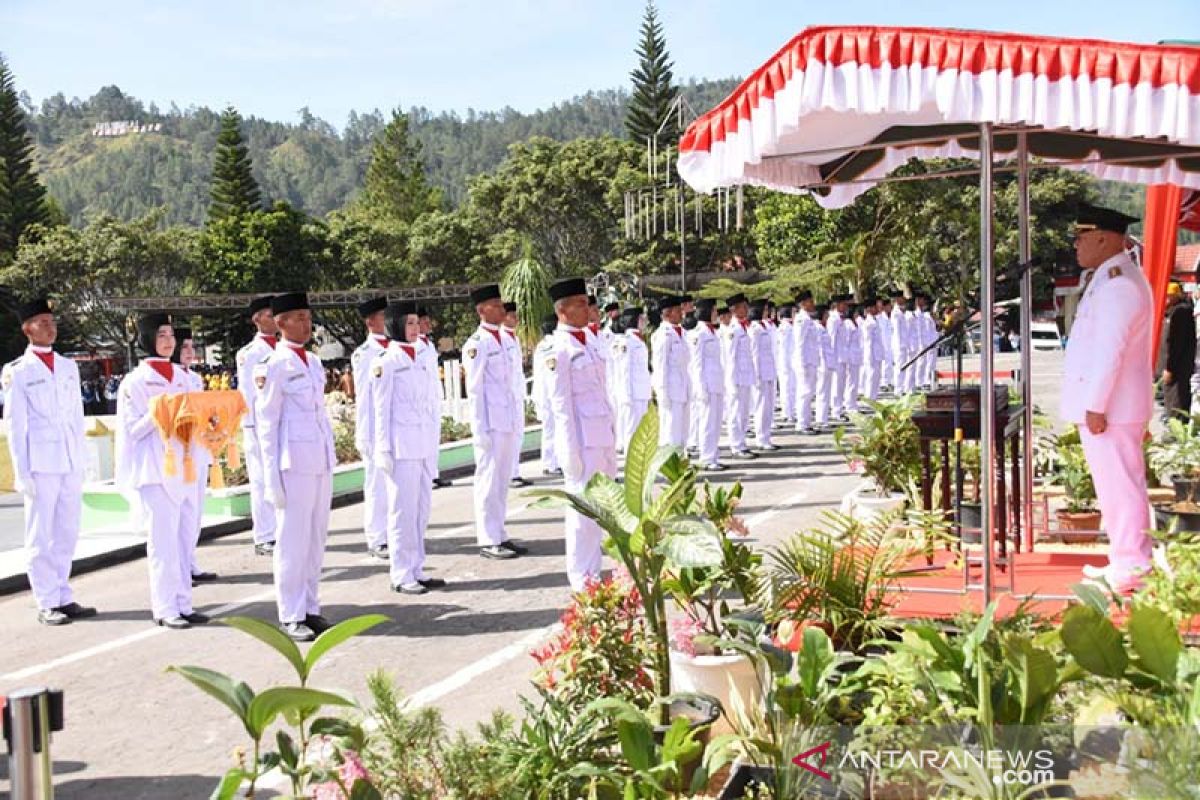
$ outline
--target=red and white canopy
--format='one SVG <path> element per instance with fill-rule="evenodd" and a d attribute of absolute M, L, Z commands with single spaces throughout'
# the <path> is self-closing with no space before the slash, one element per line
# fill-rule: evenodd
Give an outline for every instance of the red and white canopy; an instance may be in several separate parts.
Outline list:
<path fill-rule="evenodd" d="M 1025 132 L 1030 155 L 1105 178 L 1146 184 L 1169 182 L 1200 190 L 1200 48 L 1067 39 L 940 29 L 872 27 L 814 27 L 801 32 L 740 85 L 725 101 L 690 125 L 680 143 L 679 173 L 698 192 L 745 183 L 785 191 L 812 190 L 822 206 L 844 206 L 912 157 L 977 157 L 980 123 L 994 123 L 996 157 L 1015 152 L 1018 132 Z"/>

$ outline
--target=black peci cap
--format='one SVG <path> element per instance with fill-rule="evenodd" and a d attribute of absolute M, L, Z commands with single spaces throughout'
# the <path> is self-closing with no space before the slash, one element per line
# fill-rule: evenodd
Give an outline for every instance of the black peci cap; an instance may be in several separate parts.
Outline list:
<path fill-rule="evenodd" d="M 552 301 L 557 302 L 557 301 L 568 297 L 587 294 L 586 283 L 583 278 L 568 278 L 557 281 L 549 287 L 548 293 Z"/>
<path fill-rule="evenodd" d="M 419 305 L 416 308 L 416 312 L 419 317 L 429 317 L 430 313 L 428 307 Z"/>
<path fill-rule="evenodd" d="M 49 302 L 46 298 L 42 297 L 17 305 L 16 312 L 19 322 L 23 323 L 35 316 L 53 313 Z"/>
<path fill-rule="evenodd" d="M 493 299 L 500 299 L 502 295 L 498 284 L 488 284 L 477 287 L 471 291 L 470 296 L 471 302 L 474 306 Z"/>
<path fill-rule="evenodd" d="M 598 302 L 597 298 L 593 295 L 589 294 L 587 299 L 589 307 L 593 307 L 598 306 Z"/>
<path fill-rule="evenodd" d="M 517 312 L 517 303 L 509 301 L 504 303 L 504 310 L 507 312 Z"/>
<path fill-rule="evenodd" d="M 797 304 L 813 299 L 813 293 L 809 290 L 803 290 L 797 294 L 796 301 Z"/>
<path fill-rule="evenodd" d="M 250 301 L 248 308 L 248 313 L 252 316 L 259 311 L 266 309 L 270 309 L 272 304 L 273 296 L 269 295 L 264 295 L 255 298 Z"/>
<path fill-rule="evenodd" d="M 738 292 L 726 299 L 726 304 L 731 310 L 734 305 L 748 302 L 746 295 L 744 293 Z"/>
<path fill-rule="evenodd" d="M 630 307 L 623 310 L 620 315 L 619 320 L 628 328 L 636 327 L 638 319 L 645 313 L 641 307 Z"/>
<path fill-rule="evenodd" d="M 658 310 L 661 312 L 671 308 L 679 307 L 682 301 L 680 297 L 675 295 L 667 295 L 659 299 L 657 305 Z"/>
<path fill-rule="evenodd" d="M 375 297 L 359 304 L 357 308 L 361 318 L 365 319 L 378 312 L 383 311 L 389 306 L 385 297 Z"/>
<path fill-rule="evenodd" d="M 1124 235 L 1130 225 L 1137 222 L 1137 218 L 1112 209 L 1105 208 L 1082 202 L 1078 207 L 1075 226 L 1075 233 L 1082 233 L 1092 230 L 1102 230 Z"/>
<path fill-rule="evenodd" d="M 291 311 L 310 309 L 307 292 L 294 292 L 275 296 L 271 300 L 271 309 L 274 315 L 277 315 Z"/>
<path fill-rule="evenodd" d="M 716 306 L 716 300 L 711 298 L 701 298 L 695 302 L 695 309 L 697 318 L 702 321 L 706 322 L 710 322 L 712 317 L 713 312 Z"/>
<path fill-rule="evenodd" d="M 543 335 L 551 335 L 556 330 L 558 323 L 557 315 L 551 314 L 543 318 L 541 325 L 541 331 Z"/>
<path fill-rule="evenodd" d="M 605 313 L 609 313 L 620 309 L 619 303 L 615 302 L 609 302 L 604 308 Z"/>
<path fill-rule="evenodd" d="M 767 305 L 767 301 L 764 299 L 759 299 L 750 303 L 749 308 L 749 315 L 752 320 L 760 320 L 763 318 Z"/>

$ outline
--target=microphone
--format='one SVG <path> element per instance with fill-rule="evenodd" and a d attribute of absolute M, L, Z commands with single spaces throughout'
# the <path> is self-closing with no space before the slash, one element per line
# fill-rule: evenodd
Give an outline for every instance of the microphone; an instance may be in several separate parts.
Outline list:
<path fill-rule="evenodd" d="M 1033 257 L 1029 261 L 1018 264 L 1000 273 L 996 277 L 996 283 L 1003 283 L 1020 279 L 1026 273 L 1034 269 L 1043 265 L 1043 260 L 1039 257 Z"/>

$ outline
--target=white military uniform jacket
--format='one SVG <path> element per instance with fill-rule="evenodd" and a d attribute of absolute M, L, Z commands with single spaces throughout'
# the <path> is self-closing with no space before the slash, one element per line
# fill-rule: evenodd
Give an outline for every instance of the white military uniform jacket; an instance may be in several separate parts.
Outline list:
<path fill-rule="evenodd" d="M 648 349 L 640 334 L 632 331 L 628 331 L 621 335 L 613 335 L 610 356 L 610 373 L 614 384 L 609 387 L 612 397 L 619 402 L 623 400 L 630 402 L 648 402 L 651 398 L 652 384 Z"/>
<path fill-rule="evenodd" d="M 755 371 L 756 383 L 763 381 L 777 381 L 777 373 L 775 355 L 775 334 L 774 329 L 769 322 L 759 320 L 751 323 L 749 327 L 750 349 Z"/>
<path fill-rule="evenodd" d="M 653 333 L 651 341 L 651 379 L 655 394 L 660 404 L 669 403 L 675 404 L 688 402 L 691 397 L 688 374 L 689 355 L 682 328 L 664 321 Z"/>
<path fill-rule="evenodd" d="M 115 439 L 116 483 L 123 488 L 135 489 L 151 485 L 162 485 L 167 494 L 177 503 L 194 494 L 194 482 L 185 482 L 184 447 L 178 438 L 173 436 L 165 443 L 150 413 L 150 403 L 157 395 L 186 393 L 193 390 L 192 376 L 181 367 L 171 364 L 172 379 L 167 380 L 145 359 L 120 382 L 117 410 L 118 421 Z M 166 475 L 166 455 L 168 446 L 173 450 L 174 475 Z M 157 360 L 170 364 L 165 359 Z"/>
<path fill-rule="evenodd" d="M 538 420 L 544 423 L 552 412 L 546 377 L 546 364 L 554 349 L 554 338 L 552 334 L 544 337 L 535 348 L 532 366 L 532 377 L 531 394 Z"/>
<path fill-rule="evenodd" d="M 54 371 L 50 371 L 30 345 L 23 355 L 5 367 L 2 380 L 5 390 L 4 418 L 9 422 L 8 443 L 17 488 L 30 479 L 33 473 L 55 474 L 84 473 L 84 419 L 78 368 L 74 361 L 57 354 L 53 356 Z"/>
<path fill-rule="evenodd" d="M 514 399 L 523 416 L 526 391 L 522 349 L 515 330 L 502 325 L 502 343 L 505 348 L 512 366 Z"/>
<path fill-rule="evenodd" d="M 848 316 L 842 320 L 844 335 L 843 343 L 845 347 L 843 359 L 843 363 L 857 365 L 862 364 L 864 359 L 863 350 L 862 334 L 857 321 L 852 317 Z"/>
<path fill-rule="evenodd" d="M 885 359 L 884 343 L 881 327 L 881 319 L 880 315 L 867 314 L 859 328 L 862 336 L 863 356 L 864 363 L 874 366 Z"/>
<path fill-rule="evenodd" d="M 585 341 L 580 343 L 571 330 L 561 325 L 555 332 L 555 347 L 546 364 L 549 390 L 555 421 L 555 452 L 568 482 L 579 482 L 584 476 L 585 464 L 582 456 L 585 449 L 611 449 L 615 447 L 615 416 L 609 402 L 605 384 L 606 376 L 605 360 L 600 354 L 597 338 L 585 334 Z"/>
<path fill-rule="evenodd" d="M 281 340 L 270 357 L 255 369 L 254 380 L 258 390 L 256 414 L 267 486 L 282 488 L 282 472 L 291 470 L 298 474 L 319 475 L 330 473 L 336 464 L 332 428 L 324 402 L 325 372 L 320 360 L 314 353 L 308 352 L 304 361 L 291 344 Z"/>
<path fill-rule="evenodd" d="M 754 360 L 751 351 L 750 335 L 748 331 L 749 323 L 744 324 L 735 317 L 723 330 L 723 357 L 725 372 L 727 393 L 733 394 L 737 387 L 750 387 L 756 384 Z"/>
<path fill-rule="evenodd" d="M 1147 423 L 1153 410 L 1151 352 L 1152 334 L 1156 328 L 1148 322 L 1152 313 L 1152 297 L 1146 277 L 1127 255 L 1123 253 L 1107 260 L 1097 268 L 1080 301 L 1066 348 L 1060 410 L 1063 421 L 1084 423 L 1087 411 L 1104 413 L 1110 423 Z"/>
<path fill-rule="evenodd" d="M 523 410 L 517 406 L 510 350 L 503 343 L 504 334 L 498 327 L 482 324 L 469 336 L 462 350 L 471 427 L 474 434 L 495 432 L 517 434 L 523 430 Z"/>
<path fill-rule="evenodd" d="M 847 332 L 843 318 L 839 312 L 831 309 L 828 314 L 825 326 L 829 339 L 833 359 L 826 365 L 832 369 L 849 362 L 847 348 Z"/>
<path fill-rule="evenodd" d="M 722 357 L 721 339 L 716 326 L 710 323 L 701 322 L 687 335 L 690 348 L 689 371 L 693 397 L 704 400 L 725 394 L 725 373 Z"/>
<path fill-rule="evenodd" d="M 272 355 L 274 349 L 261 332 L 238 351 L 236 356 L 238 387 L 246 402 L 247 410 L 242 419 L 242 429 L 255 429 L 257 387 L 254 380 L 255 369 Z"/>
<path fill-rule="evenodd" d="M 356 395 L 355 412 L 355 445 L 360 455 L 365 459 L 370 460 L 374 439 L 374 409 L 368 393 L 368 387 L 370 371 L 377 357 L 385 352 L 387 337 L 370 334 L 367 338 L 351 355 L 351 366 Z"/>
<path fill-rule="evenodd" d="M 795 362 L 794 355 L 795 343 L 794 322 L 788 318 L 780 321 L 775 331 L 776 360 L 779 375 L 781 379 L 785 372 L 793 371 Z"/>
<path fill-rule="evenodd" d="M 796 319 L 793 325 L 794 351 L 793 358 L 797 370 L 801 371 L 810 368 L 814 369 L 821 365 L 821 348 L 818 330 L 820 326 L 804 308 L 797 308 Z"/>
<path fill-rule="evenodd" d="M 413 350 L 411 358 L 405 350 L 406 345 L 393 341 L 375 356 L 368 369 L 367 385 L 375 423 L 371 452 L 377 455 L 386 455 L 395 460 L 423 460 L 432 473 L 437 470 L 438 450 L 432 443 L 431 429 L 439 418 L 438 410 L 431 404 L 429 360 L 421 356 L 420 351 L 429 347 L 421 341 L 406 346 Z"/>
<path fill-rule="evenodd" d="M 912 321 L 908 311 L 894 306 L 890 318 L 891 338 L 890 347 L 898 366 L 911 355 Z"/>

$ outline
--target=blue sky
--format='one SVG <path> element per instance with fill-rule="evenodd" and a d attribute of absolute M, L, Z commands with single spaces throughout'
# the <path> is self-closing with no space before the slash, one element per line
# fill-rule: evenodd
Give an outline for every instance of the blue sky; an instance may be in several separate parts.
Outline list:
<path fill-rule="evenodd" d="M 537 109 L 590 90 L 626 85 L 643 8 L 641 0 L 179 0 L 0 0 L 0 48 L 22 89 L 38 101 L 56 92 L 83 98 L 110 83 L 145 101 L 219 107 L 232 102 L 245 115 L 292 121 L 303 106 L 341 128 L 349 111 L 419 105 L 439 110 Z M 659 7 L 678 78 L 745 75 L 803 27 L 815 24 L 927 25 L 1151 42 L 1169 38 L 1200 38 L 1200 0 L 1146 0 L 1134 3 L 1105 0 L 1009 0 L 1005 2 L 905 0 L 660 0 Z"/>

